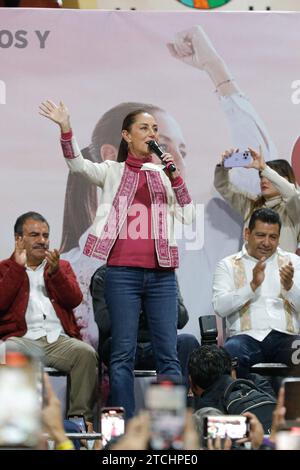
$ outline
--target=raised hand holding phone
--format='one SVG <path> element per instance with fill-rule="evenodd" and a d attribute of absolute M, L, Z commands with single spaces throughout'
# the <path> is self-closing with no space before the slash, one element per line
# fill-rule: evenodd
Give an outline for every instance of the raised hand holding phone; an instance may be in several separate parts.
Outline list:
<path fill-rule="evenodd" d="M 242 439 L 248 437 L 250 428 L 249 421 L 250 421 L 247 416 L 237 415 L 209 415 L 204 418 L 204 437 L 207 439 L 214 439 L 219 438 L 224 439 L 229 438 L 235 440 Z"/>
<path fill-rule="evenodd" d="M 241 152 L 237 150 L 233 152 L 228 154 L 224 153 L 223 164 L 224 168 L 243 167 L 247 167 L 249 168 L 252 162 L 252 159 L 251 154 L 249 150 L 245 150 Z"/>
<path fill-rule="evenodd" d="M 146 406 L 149 412 L 150 418 L 151 433 L 150 444 L 151 449 L 183 449 L 184 445 L 184 432 L 186 417 L 186 390 L 184 386 L 167 381 L 160 383 L 155 382 L 147 387 L 145 398 Z"/>

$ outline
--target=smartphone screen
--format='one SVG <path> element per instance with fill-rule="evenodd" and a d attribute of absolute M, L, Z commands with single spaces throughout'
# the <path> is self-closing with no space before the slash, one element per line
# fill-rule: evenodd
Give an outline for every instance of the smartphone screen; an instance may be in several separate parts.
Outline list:
<path fill-rule="evenodd" d="M 300 417 L 300 378 L 288 378 L 283 381 L 283 385 L 285 390 L 285 400 L 284 405 L 286 409 L 285 418 L 287 420 L 295 420 Z"/>
<path fill-rule="evenodd" d="M 85 433 L 87 432 L 87 428 L 84 416 L 82 415 L 69 415 L 68 417 L 69 421 L 74 422 L 79 427 L 80 431 L 80 432 Z"/>
<path fill-rule="evenodd" d="M 147 388 L 145 398 L 147 410 L 149 410 L 151 423 L 151 434 L 150 445 L 151 449 L 183 449 L 183 433 L 185 422 L 186 400 L 186 391 L 185 386 L 168 382 L 166 383 L 153 383 Z"/>
<path fill-rule="evenodd" d="M 281 430 L 276 433 L 276 450 L 300 450 L 300 439 L 299 428 L 292 428 L 288 430 Z"/>
<path fill-rule="evenodd" d="M 101 409 L 101 424 L 102 442 L 105 446 L 112 438 L 117 437 L 124 434 L 125 430 L 124 408 L 120 407 L 106 407 Z"/>
<path fill-rule="evenodd" d="M 247 437 L 249 433 L 249 421 L 247 417 L 239 415 L 212 415 L 204 417 L 204 437 L 214 439 L 218 437 L 223 438 L 229 437 L 231 439 L 239 439 Z"/>
<path fill-rule="evenodd" d="M 39 442 L 41 430 L 41 404 L 37 370 L 38 365 L 36 360 L 19 352 L 8 352 L 6 356 L 6 363 L 0 367 L 0 446 L 9 447 L 35 447 Z"/>

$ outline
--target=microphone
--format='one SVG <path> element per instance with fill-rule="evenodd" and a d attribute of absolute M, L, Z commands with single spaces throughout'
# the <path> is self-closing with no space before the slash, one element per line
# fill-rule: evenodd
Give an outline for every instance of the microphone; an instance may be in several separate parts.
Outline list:
<path fill-rule="evenodd" d="M 151 151 L 152 152 L 157 155 L 162 162 L 166 167 L 168 171 L 172 172 L 176 171 L 176 167 L 173 163 L 169 162 L 165 163 L 162 158 L 162 155 L 165 153 L 158 144 L 155 140 L 149 140 L 151 141 L 147 142 L 148 146 Z"/>

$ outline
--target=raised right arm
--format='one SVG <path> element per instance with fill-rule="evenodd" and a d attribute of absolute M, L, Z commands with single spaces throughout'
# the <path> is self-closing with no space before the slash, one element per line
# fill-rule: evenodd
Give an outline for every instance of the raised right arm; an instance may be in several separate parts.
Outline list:
<path fill-rule="evenodd" d="M 90 182 L 102 187 L 106 176 L 108 167 L 110 163 L 94 163 L 86 159 L 84 159 L 81 153 L 75 137 L 73 134 L 70 121 L 70 116 L 68 110 L 62 101 L 57 106 L 54 102 L 47 100 L 40 104 L 40 114 L 60 126 L 61 134 L 61 142 L 63 153 L 69 168 L 72 173 L 79 173 L 89 180 Z"/>

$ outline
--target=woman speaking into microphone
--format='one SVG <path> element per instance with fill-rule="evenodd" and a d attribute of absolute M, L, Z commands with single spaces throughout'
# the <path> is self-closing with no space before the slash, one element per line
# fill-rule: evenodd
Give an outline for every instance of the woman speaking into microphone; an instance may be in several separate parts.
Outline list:
<path fill-rule="evenodd" d="M 186 186 L 174 164 L 172 155 L 167 153 L 160 155 L 163 165 L 152 162 L 153 142 L 159 141 L 158 127 L 155 118 L 143 109 L 136 110 L 125 117 L 122 127 L 117 162 L 108 160 L 101 163 L 93 163 L 82 156 L 71 128 L 68 110 L 63 103 L 56 105 L 50 101 L 46 101 L 40 105 L 40 114 L 60 125 L 63 153 L 70 171 L 84 175 L 90 182 L 98 185 L 102 190 L 100 203 L 91 231 L 87 237 L 84 252 L 86 256 L 95 257 L 107 263 L 105 286 L 105 298 L 110 314 L 112 335 L 110 368 L 111 406 L 124 406 L 127 419 L 133 416 L 135 407 L 134 398 L 134 378 L 133 374 L 139 317 L 142 303 L 148 320 L 157 371 L 159 375 L 180 380 L 181 372 L 176 350 L 177 332 L 177 292 L 174 269 L 178 267 L 178 250 L 174 235 L 174 217 L 186 224 L 192 223 L 195 213 L 193 204 Z"/>

